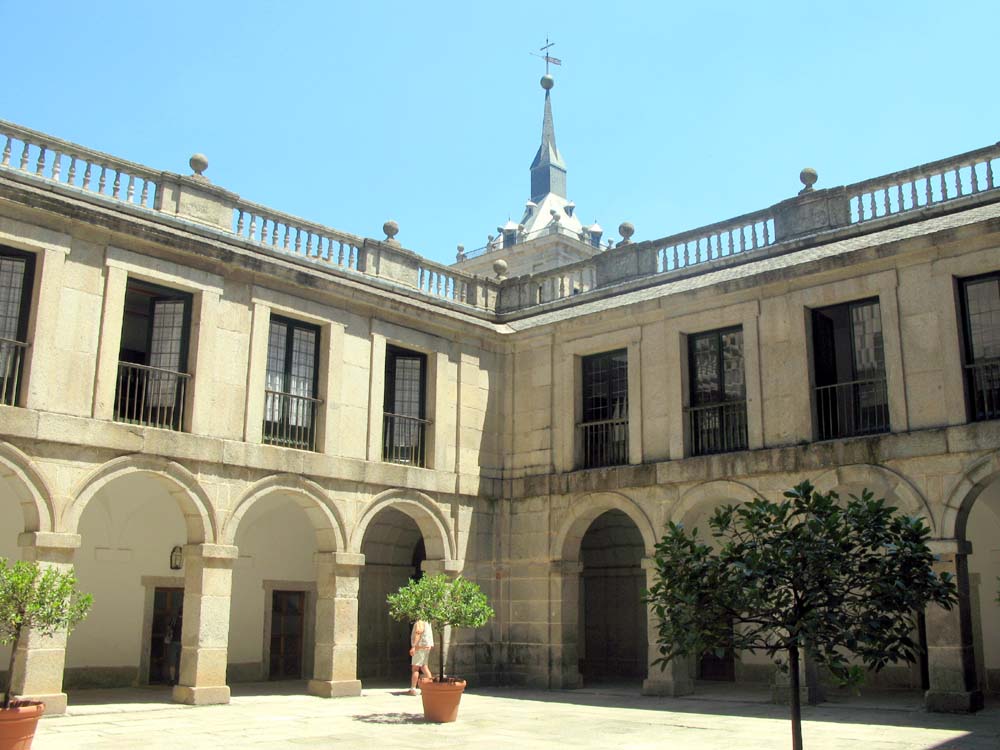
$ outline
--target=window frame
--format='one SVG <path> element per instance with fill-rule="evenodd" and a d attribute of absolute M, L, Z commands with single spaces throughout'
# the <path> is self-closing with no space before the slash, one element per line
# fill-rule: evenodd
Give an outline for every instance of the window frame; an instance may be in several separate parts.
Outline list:
<path fill-rule="evenodd" d="M 424 352 L 386 342 L 385 349 L 384 380 L 382 411 L 381 449 L 380 454 L 383 462 L 428 468 L 428 448 L 431 421 L 427 418 L 428 388 L 428 355 Z M 419 362 L 418 377 L 419 389 L 416 415 L 399 413 L 396 401 L 397 363 L 401 359 L 414 359 Z M 409 460 L 401 460 L 392 458 L 402 446 L 388 440 L 389 431 L 397 432 L 397 425 L 388 426 L 387 417 L 417 420 L 419 440 L 415 453 Z"/>
<path fill-rule="evenodd" d="M 37 258 L 34 253 L 16 249 L 5 245 L 0 245 L 0 258 L 8 258 L 25 262 L 21 280 L 20 298 L 18 302 L 16 329 L 12 340 L 21 347 L 4 345 L 5 349 L 9 346 L 13 354 L 19 348 L 21 353 L 13 367 L 12 377 L 8 376 L 0 377 L 0 405 L 18 406 L 20 402 L 28 339 Z"/>
<path fill-rule="evenodd" d="M 577 468 L 586 469 L 626 465 L 630 464 L 630 444 L 629 347 L 627 346 L 579 356 L 580 407 L 580 420 L 576 427 L 577 438 L 576 442 Z M 606 416 L 598 419 L 588 418 L 588 373 L 588 369 L 592 364 L 605 360 L 612 364 L 617 357 L 622 357 L 625 361 L 620 369 L 624 374 L 624 417 Z M 608 367 L 604 387 L 607 410 L 613 414 L 615 404 L 622 401 L 615 393 L 616 372 L 614 367 Z M 605 458 L 591 456 L 593 452 L 587 447 L 593 444 L 587 434 L 589 428 L 596 428 L 599 436 L 604 425 L 604 436 L 595 438 L 605 444 L 605 449 L 598 452 Z M 623 426 L 612 423 L 624 420 L 623 439 L 615 440 L 613 434 Z"/>
<path fill-rule="evenodd" d="M 695 333 L 687 334 L 688 391 L 687 395 L 688 431 L 690 442 L 689 455 L 696 456 L 740 451 L 749 449 L 749 434 L 747 410 L 747 393 L 746 342 L 742 323 Z M 712 409 L 717 409 L 718 430 L 720 435 L 732 433 L 724 425 L 727 412 L 725 407 L 736 407 L 742 404 L 742 418 L 737 426 L 734 443 L 714 449 L 699 448 L 699 442 L 695 436 L 702 431 L 695 431 L 697 415 Z M 696 398 L 697 390 L 696 341 L 713 337 L 718 342 L 715 361 L 719 397 L 699 402 Z M 740 350 L 742 397 L 738 399 L 727 398 L 727 391 L 724 349 L 722 342 L 724 335 L 740 333 Z"/>
<path fill-rule="evenodd" d="M 317 423 L 320 417 L 319 402 L 319 388 L 321 363 L 320 356 L 321 352 L 322 326 L 286 316 L 271 313 L 268 318 L 264 366 L 264 402 L 261 439 L 263 444 L 268 445 L 316 451 Z M 295 339 L 294 330 L 308 331 L 314 335 L 312 374 L 309 398 L 313 399 L 310 421 L 304 438 L 277 440 L 269 436 L 269 425 L 273 425 L 272 434 L 288 433 L 287 423 L 289 410 L 282 406 L 280 421 L 268 420 L 267 393 L 273 389 L 268 388 L 268 378 L 270 374 L 271 328 L 276 324 L 283 325 L 285 329 L 285 348 L 282 359 L 282 389 L 276 393 L 286 396 L 295 396 L 290 390 Z"/>
<path fill-rule="evenodd" d="M 998 270 L 958 279 L 959 314 L 961 318 L 961 342 L 963 381 L 967 422 L 977 422 L 1000 418 L 1000 405 L 994 403 L 992 409 L 987 408 L 986 415 L 981 417 L 977 415 L 974 400 L 974 383 L 975 373 L 971 368 L 979 364 L 996 362 L 1000 369 L 1000 357 L 986 358 L 977 361 L 974 354 L 968 295 L 968 287 L 973 284 L 993 279 L 1000 288 L 1000 270 Z"/>

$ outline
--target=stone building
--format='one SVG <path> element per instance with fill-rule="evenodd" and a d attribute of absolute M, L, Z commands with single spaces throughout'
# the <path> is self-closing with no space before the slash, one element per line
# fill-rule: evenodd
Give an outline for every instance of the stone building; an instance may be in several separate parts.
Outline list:
<path fill-rule="evenodd" d="M 302 678 L 317 696 L 356 694 L 365 681 L 406 679 L 405 632 L 385 617 L 384 595 L 421 570 L 466 575 L 483 585 L 498 613 L 491 625 L 450 642 L 455 670 L 482 682 L 561 688 L 612 678 L 653 694 L 697 692 L 700 680 L 769 681 L 768 662 L 749 654 L 651 669 L 650 622 L 641 601 L 656 539 L 668 519 L 696 525 L 719 504 L 774 496 L 801 479 L 848 494 L 867 486 L 931 525 L 940 568 L 956 573 L 963 595 L 958 609 L 925 613 L 926 660 L 873 677 L 879 685 L 924 690 L 932 709 L 975 709 L 985 691 L 1000 692 L 1000 406 L 1000 145 L 841 187 L 814 190 L 815 173 L 804 169 L 802 192 L 764 210 L 655 240 L 634 241 L 627 222 L 615 247 L 574 217 L 552 123 L 548 80 L 541 147 L 532 168 L 531 202 L 520 225 L 504 225 L 486 247 L 444 267 L 400 246 L 391 221 L 383 239 L 362 238 L 256 205 L 209 181 L 204 157 L 192 157 L 190 176 L 158 171 L 4 121 L 0 130 L 0 555 L 75 568 L 83 588 L 95 594 L 93 614 L 67 639 L 30 638 L 16 655 L 15 688 L 60 708 L 73 688 L 167 682 L 166 625 L 180 614 L 182 651 L 176 701 L 226 703 L 233 681 Z"/>

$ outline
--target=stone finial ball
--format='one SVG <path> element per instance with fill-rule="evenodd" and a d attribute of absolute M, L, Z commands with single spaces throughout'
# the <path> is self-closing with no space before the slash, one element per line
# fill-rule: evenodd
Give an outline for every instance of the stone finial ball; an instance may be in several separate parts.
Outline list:
<path fill-rule="evenodd" d="M 208 166 L 208 159 L 203 153 L 196 153 L 189 158 L 189 165 L 195 174 L 201 176 Z"/>
<path fill-rule="evenodd" d="M 492 266 L 493 270 L 497 277 L 501 277 L 505 275 L 508 269 L 508 263 L 503 259 L 498 259 L 493 262 Z"/>
<path fill-rule="evenodd" d="M 388 240 L 393 240 L 400 230 L 397 222 L 393 220 L 388 220 L 383 225 L 383 230 Z"/>
<path fill-rule="evenodd" d="M 619 233 L 627 243 L 630 239 L 634 233 L 635 229 L 633 224 L 627 221 L 621 223 L 618 229 Z"/>
<path fill-rule="evenodd" d="M 541 87 L 546 90 L 551 90 L 554 85 L 554 79 L 550 74 L 546 74 L 541 77 L 540 82 Z"/>
<path fill-rule="evenodd" d="M 805 186 L 805 190 L 808 191 L 813 189 L 813 185 L 818 181 L 818 174 L 816 170 L 810 167 L 805 167 L 800 172 L 800 180 Z"/>

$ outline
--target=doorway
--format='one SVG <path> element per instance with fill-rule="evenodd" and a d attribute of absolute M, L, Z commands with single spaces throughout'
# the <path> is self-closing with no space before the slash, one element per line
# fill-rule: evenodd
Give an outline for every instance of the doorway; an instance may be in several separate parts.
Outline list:
<path fill-rule="evenodd" d="M 154 591 L 150 643 L 149 669 L 148 680 L 149 684 L 171 684 L 169 650 L 167 643 L 168 629 L 171 642 L 181 643 L 182 622 L 180 615 L 183 604 L 184 589 L 175 587 L 156 587 Z M 175 664 L 175 668 L 180 668 Z"/>
<path fill-rule="evenodd" d="M 295 679 L 302 679 L 302 666 L 305 613 L 305 591 L 282 591 L 274 590 L 272 596 L 271 627 L 269 661 L 269 680 Z"/>

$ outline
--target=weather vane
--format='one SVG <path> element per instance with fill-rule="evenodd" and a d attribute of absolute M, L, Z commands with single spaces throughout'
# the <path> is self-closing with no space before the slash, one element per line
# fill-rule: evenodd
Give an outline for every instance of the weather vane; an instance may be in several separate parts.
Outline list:
<path fill-rule="evenodd" d="M 532 52 L 531 54 L 544 60 L 546 65 L 546 75 L 549 75 L 549 68 L 550 64 L 555 65 L 562 65 L 561 60 L 548 54 L 548 50 L 555 45 L 546 36 L 546 45 L 538 50 L 544 54 L 540 54 Z"/>

